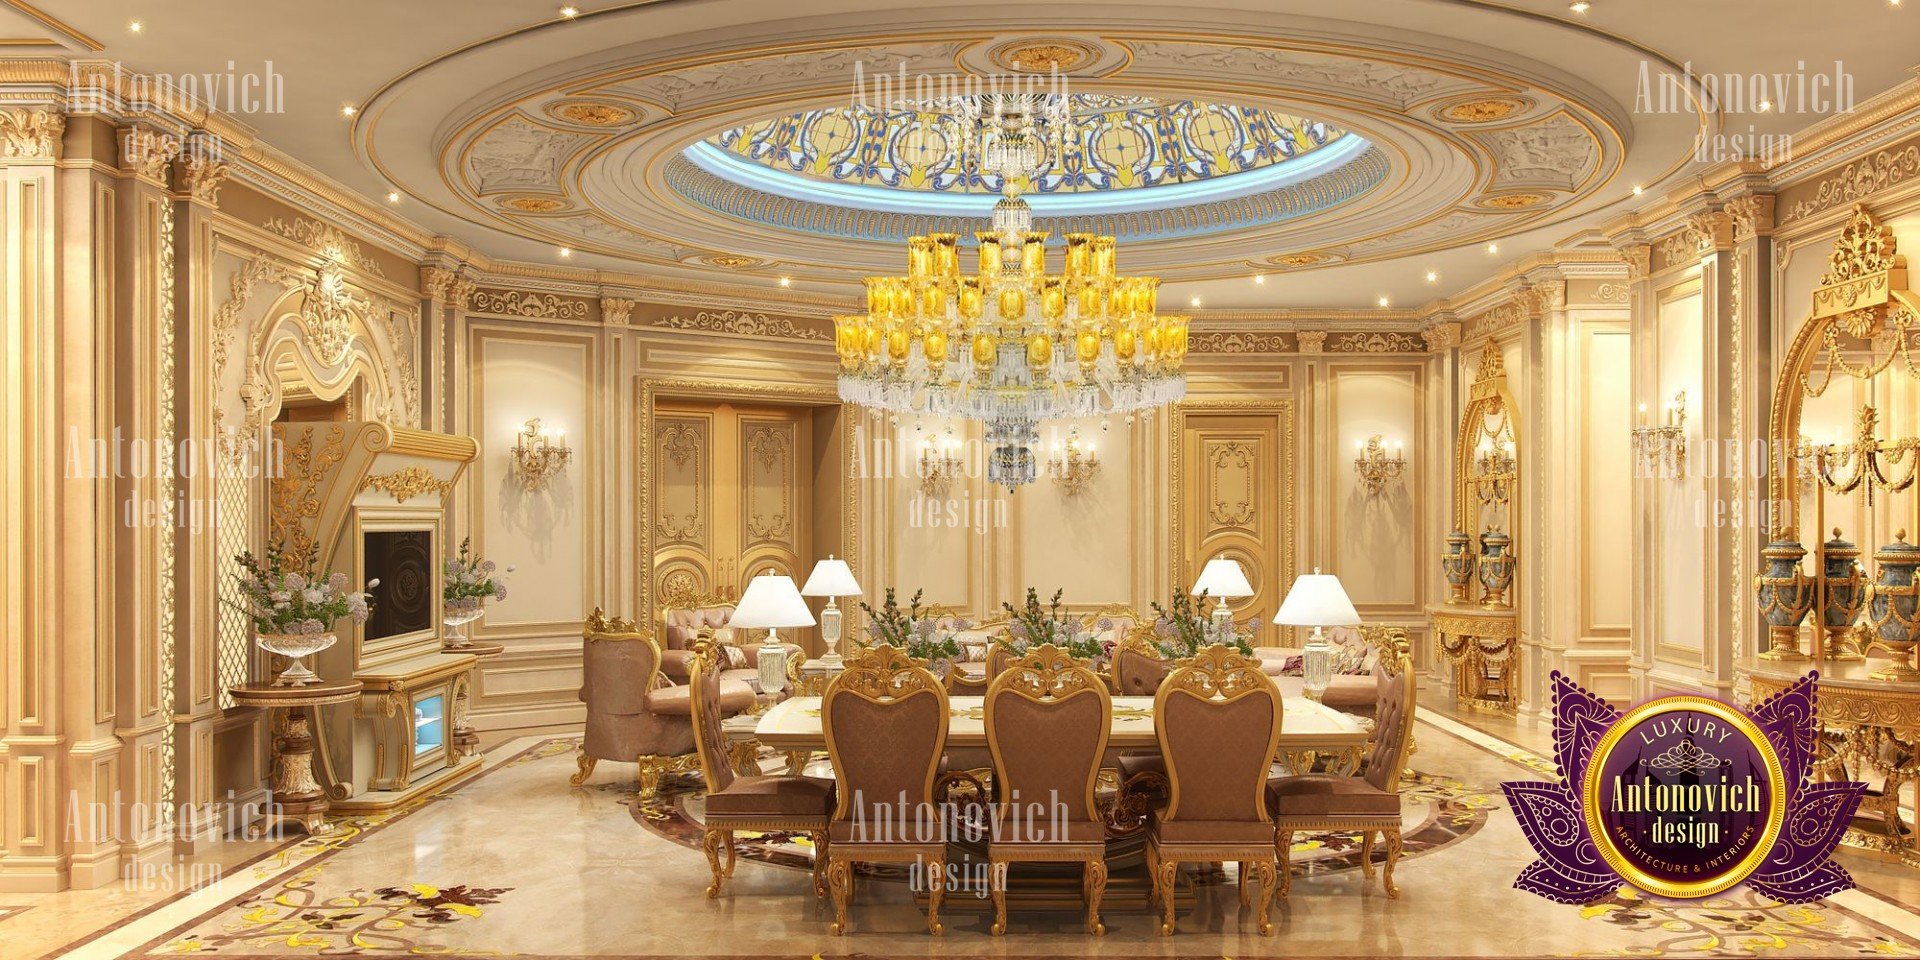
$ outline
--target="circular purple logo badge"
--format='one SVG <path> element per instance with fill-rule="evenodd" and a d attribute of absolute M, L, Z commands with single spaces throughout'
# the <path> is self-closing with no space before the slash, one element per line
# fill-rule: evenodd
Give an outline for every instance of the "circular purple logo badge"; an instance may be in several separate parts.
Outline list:
<path fill-rule="evenodd" d="M 1648 892 L 1675 897 L 1705 897 L 1737 884 L 1758 868 L 1773 846 L 1784 821 L 1787 797 L 1781 761 L 1760 729 L 1744 713 L 1720 701 L 1695 697 L 1668 697 L 1638 706 L 1609 727 L 1596 747 L 1582 786 L 1587 828 L 1602 857 L 1622 878 Z"/>

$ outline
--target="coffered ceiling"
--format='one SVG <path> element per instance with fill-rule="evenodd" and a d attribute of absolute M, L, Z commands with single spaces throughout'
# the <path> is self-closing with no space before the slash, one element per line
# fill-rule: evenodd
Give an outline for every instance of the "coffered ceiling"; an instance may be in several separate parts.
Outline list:
<path fill-rule="evenodd" d="M 579 8 L 571 18 L 537 2 L 344 0 L 295 12 L 272 4 L 43 0 L 40 18 L 0 5 L 0 36 L 39 35 L 64 56 L 117 60 L 128 70 L 171 75 L 269 68 L 285 82 L 284 111 L 242 115 L 264 141 L 379 202 L 397 193 L 396 213 L 497 257 L 552 264 L 565 246 L 571 265 L 814 290 L 854 298 L 859 276 L 899 269 L 905 232 L 983 227 L 992 192 L 943 168 L 927 124 L 875 102 L 957 78 L 1010 82 L 1058 68 L 1079 109 L 1075 163 L 1032 197 L 1038 226 L 1119 233 L 1127 270 L 1165 276 L 1164 301 L 1225 309 L 1412 307 L 1475 283 L 1515 257 L 1580 238 L 1639 199 L 1681 185 L 1729 134 L 1788 133 L 1822 118 L 1783 104 L 1767 111 L 1720 109 L 1682 74 L 1844 71 L 1859 102 L 1907 77 L 1915 12 L 1862 1 L 1854 11 L 1797 2 L 1726 4 L 1599 0 L 1582 16 L 1562 2 L 1487 3 L 1470 0 L 1215 1 L 1204 7 L 1126 0 L 1096 4 L 931 7 L 890 0 L 670 0 Z"/>

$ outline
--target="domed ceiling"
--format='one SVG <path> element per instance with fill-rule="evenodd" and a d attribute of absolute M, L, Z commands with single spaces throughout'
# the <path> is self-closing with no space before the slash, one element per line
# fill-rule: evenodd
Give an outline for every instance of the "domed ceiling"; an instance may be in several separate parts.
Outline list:
<path fill-rule="evenodd" d="M 1017 186 L 1034 205 L 1037 226 L 1058 233 L 1082 230 L 1133 239 L 1175 238 L 1272 223 L 1322 211 L 1360 195 L 1384 181 L 1388 161 L 1370 143 L 1327 123 L 1264 108 L 1191 99 L 1072 94 L 1069 127 L 1051 139 L 1043 170 Z M 966 235 L 979 228 L 1002 190 L 1001 176 L 962 148 L 962 122 L 950 112 L 923 108 L 882 109 L 858 104 L 782 115 L 722 130 L 689 146 L 665 167 L 666 184 L 682 197 L 719 214 L 779 229 L 829 236 L 894 241 L 931 230 Z"/>

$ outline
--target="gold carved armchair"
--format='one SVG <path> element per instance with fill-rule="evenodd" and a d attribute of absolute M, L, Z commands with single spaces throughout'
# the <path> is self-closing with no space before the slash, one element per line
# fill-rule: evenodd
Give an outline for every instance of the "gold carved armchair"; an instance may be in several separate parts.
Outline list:
<path fill-rule="evenodd" d="M 661 670 L 663 652 L 651 631 L 628 620 L 607 616 L 597 607 L 587 620 L 583 636 L 583 684 L 579 696 L 588 709 L 577 773 L 569 779 L 575 787 L 585 783 L 600 760 L 639 763 L 639 798 L 653 800 L 662 776 L 698 770 L 690 688 L 669 683 Z M 718 691 L 718 708 L 729 716 L 752 708 L 755 692 L 745 684 L 722 681 Z"/>

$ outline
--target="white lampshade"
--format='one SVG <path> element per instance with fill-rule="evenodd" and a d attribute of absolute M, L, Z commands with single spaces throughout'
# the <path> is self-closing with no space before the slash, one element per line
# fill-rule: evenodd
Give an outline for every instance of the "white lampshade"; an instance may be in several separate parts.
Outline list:
<path fill-rule="evenodd" d="M 1204 592 L 1208 597 L 1218 599 L 1233 599 L 1253 596 L 1255 593 L 1238 561 L 1228 558 L 1216 558 L 1207 562 L 1190 593 L 1198 595 Z"/>
<path fill-rule="evenodd" d="M 790 577 L 777 574 L 765 574 L 751 579 L 728 622 L 731 628 L 772 628 L 810 626 L 815 624 L 815 619 Z"/>
<path fill-rule="evenodd" d="M 817 562 L 805 584 L 800 591 L 801 595 L 819 597 L 855 596 L 863 592 L 848 564 L 843 560 L 831 557 Z"/>
<path fill-rule="evenodd" d="M 1274 619 L 1274 624 L 1301 626 L 1358 626 L 1362 621 L 1336 576 L 1319 573 L 1317 567 L 1314 573 L 1298 576 Z"/>

